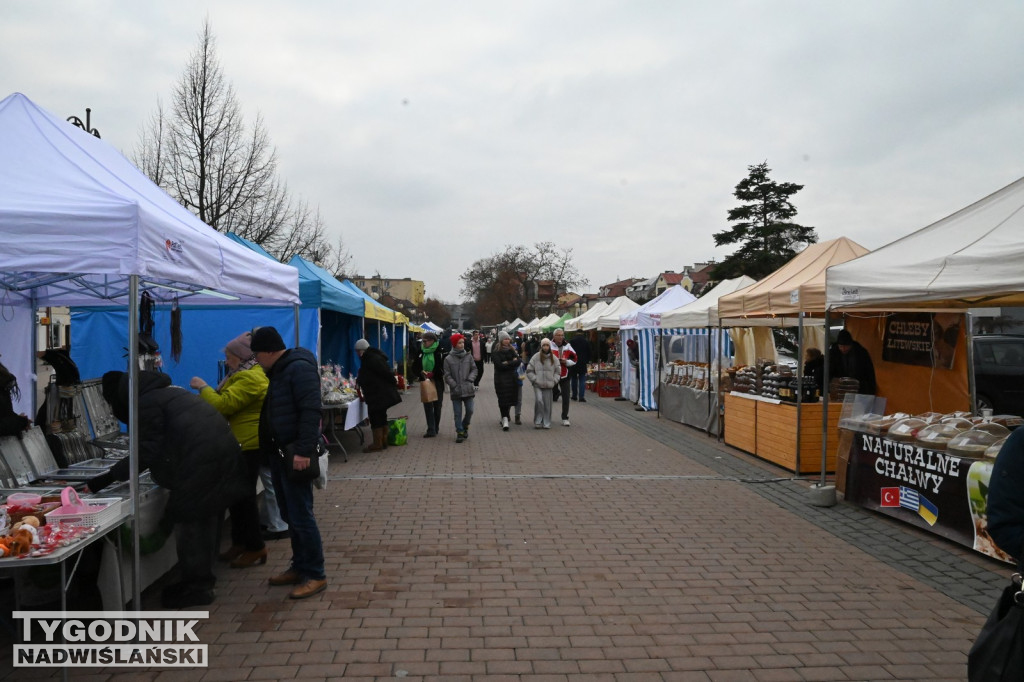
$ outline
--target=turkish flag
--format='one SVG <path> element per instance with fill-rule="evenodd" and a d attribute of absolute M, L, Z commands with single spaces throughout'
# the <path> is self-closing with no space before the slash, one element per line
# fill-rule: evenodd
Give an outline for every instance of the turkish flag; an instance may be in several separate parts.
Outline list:
<path fill-rule="evenodd" d="M 880 507 L 900 507 L 900 494 L 899 487 L 880 488 Z"/>

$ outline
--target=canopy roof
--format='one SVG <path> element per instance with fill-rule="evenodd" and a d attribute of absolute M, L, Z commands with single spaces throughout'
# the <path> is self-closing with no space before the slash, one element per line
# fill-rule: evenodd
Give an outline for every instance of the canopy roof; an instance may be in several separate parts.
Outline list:
<path fill-rule="evenodd" d="M 579 317 L 571 318 L 565 322 L 563 327 L 565 331 L 574 331 L 592 328 L 583 326 L 600 315 L 603 311 L 608 308 L 608 302 L 604 301 L 600 301 L 592 306 Z"/>
<path fill-rule="evenodd" d="M 297 270 L 265 258 L 213 230 L 161 190 L 110 145 L 46 111 L 18 92 L 0 101 L 0 257 L 0 287 L 7 290 L 7 304 L 31 306 L 65 305 L 128 304 L 129 277 L 139 275 L 141 288 L 170 287 L 185 303 L 218 304 L 217 292 L 249 305 L 299 303 Z M 156 289 L 153 296 L 168 298 Z"/>
<path fill-rule="evenodd" d="M 391 323 L 403 324 L 408 321 L 408 317 L 400 313 L 380 304 L 368 294 L 346 278 L 341 283 L 342 286 L 363 300 L 363 316 L 368 319 L 373 319 Z"/>
<path fill-rule="evenodd" d="M 933 309 L 1024 305 L 1024 177 L 985 198 L 949 216 L 855 260 L 829 268 L 827 275 L 827 306 L 836 308 L 889 309 Z"/>
<path fill-rule="evenodd" d="M 525 333 L 539 333 L 543 331 L 547 325 L 555 324 L 561 317 L 556 313 L 552 313 L 548 315 L 532 322 L 521 330 Z"/>
<path fill-rule="evenodd" d="M 365 308 L 364 300 L 342 284 L 338 279 L 321 267 L 297 255 L 289 261 L 289 265 L 298 269 L 300 280 L 300 296 L 303 307 L 313 307 L 331 310 L 364 318 Z"/>
<path fill-rule="evenodd" d="M 564 323 L 568 320 L 572 318 L 572 313 L 566 313 L 550 324 L 544 326 L 543 331 L 547 332 L 552 331 L 556 329 L 564 329 Z"/>
<path fill-rule="evenodd" d="M 723 321 L 731 319 L 731 323 L 749 324 L 741 318 L 796 316 L 800 313 L 825 313 L 825 272 L 828 267 L 851 260 L 865 254 L 868 250 L 845 237 L 835 239 L 810 245 L 777 270 L 758 282 L 734 293 L 721 296 L 718 301 L 718 315 Z"/>
<path fill-rule="evenodd" d="M 522 319 L 517 317 L 515 320 L 505 326 L 505 331 L 510 333 L 518 330 L 527 324 Z"/>
<path fill-rule="evenodd" d="M 662 326 L 661 319 L 663 313 L 679 308 L 696 300 L 695 296 L 679 284 L 669 288 L 653 299 L 633 311 L 621 316 L 620 321 L 620 328 L 624 329 L 641 328 L 658 328 Z"/>
<path fill-rule="evenodd" d="M 712 289 L 699 298 L 681 307 L 661 314 L 661 327 L 666 328 L 696 328 L 714 326 L 718 326 L 718 306 L 719 300 L 722 296 L 733 293 L 756 283 L 754 279 L 745 275 L 740 277 L 721 281 Z"/>
<path fill-rule="evenodd" d="M 589 321 L 584 324 L 583 329 L 619 329 L 620 318 L 624 315 L 640 307 L 637 303 L 625 296 L 620 296 L 609 303 L 607 308 L 600 312 L 594 321 Z"/>
<path fill-rule="evenodd" d="M 428 321 L 421 325 L 424 330 L 434 332 L 435 334 L 444 331 L 441 327 Z"/>

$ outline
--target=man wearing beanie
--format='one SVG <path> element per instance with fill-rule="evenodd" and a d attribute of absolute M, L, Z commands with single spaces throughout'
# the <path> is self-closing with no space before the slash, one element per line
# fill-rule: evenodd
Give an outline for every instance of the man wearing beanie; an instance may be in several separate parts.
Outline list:
<path fill-rule="evenodd" d="M 313 511 L 313 486 L 311 480 L 296 481 L 289 478 L 282 452 L 294 452 L 294 469 L 299 472 L 309 467 L 313 458 L 318 456 L 321 416 L 321 398 L 319 368 L 316 358 L 309 350 L 299 347 L 288 350 L 276 328 L 261 327 L 253 330 L 250 348 L 270 380 L 259 423 L 259 445 L 264 456 L 269 459 L 274 488 L 282 514 L 290 529 L 292 556 L 288 570 L 269 579 L 271 586 L 294 586 L 289 595 L 291 599 L 304 599 L 323 591 L 326 587 L 322 540 Z"/>
<path fill-rule="evenodd" d="M 841 377 L 850 377 L 859 381 L 858 394 L 874 395 L 877 391 L 876 379 L 872 360 L 867 350 L 853 338 L 849 331 L 844 328 L 838 333 L 836 342 L 830 347 L 829 368 L 830 379 Z"/>

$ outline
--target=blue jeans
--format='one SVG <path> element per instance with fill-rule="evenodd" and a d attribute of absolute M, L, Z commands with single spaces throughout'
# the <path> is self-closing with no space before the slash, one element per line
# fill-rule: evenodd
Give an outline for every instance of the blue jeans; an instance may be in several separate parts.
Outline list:
<path fill-rule="evenodd" d="M 467 431 L 474 411 L 474 397 L 462 398 L 457 398 L 453 397 L 451 401 L 453 406 L 455 428 L 457 432 L 463 432 Z M 465 416 L 463 419 L 463 408 L 465 405 Z"/>
<path fill-rule="evenodd" d="M 581 399 L 583 399 L 585 395 L 586 385 L 586 373 L 582 373 L 578 374 L 574 374 L 569 377 L 570 379 L 571 397 Z"/>
<path fill-rule="evenodd" d="M 291 568 L 305 580 L 320 580 L 325 578 L 323 547 L 320 533 L 313 512 L 313 489 L 312 482 L 293 482 L 287 478 L 282 458 L 274 454 L 271 458 L 271 471 L 276 495 L 284 521 L 289 525 L 292 551 Z"/>

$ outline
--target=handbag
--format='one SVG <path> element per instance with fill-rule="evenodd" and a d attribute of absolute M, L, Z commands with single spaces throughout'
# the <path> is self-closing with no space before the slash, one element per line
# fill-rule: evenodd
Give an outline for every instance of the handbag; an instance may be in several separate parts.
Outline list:
<path fill-rule="evenodd" d="M 327 474 L 329 466 L 329 451 L 327 446 L 322 437 L 318 442 L 318 451 L 320 452 L 318 459 L 319 476 L 312 481 L 315 488 L 322 490 L 326 489 L 327 485 Z"/>
<path fill-rule="evenodd" d="M 437 401 L 437 392 L 436 387 L 431 379 L 425 379 L 420 383 L 421 403 L 431 403 Z"/>
<path fill-rule="evenodd" d="M 287 478 L 293 482 L 308 482 L 316 480 L 320 477 L 320 463 L 323 445 L 318 439 L 317 446 L 317 451 L 313 456 L 309 457 L 309 464 L 307 468 L 302 470 L 298 470 L 294 469 L 294 460 L 297 455 L 294 443 L 287 445 L 283 450 L 279 450 L 279 454 L 283 460 Z"/>
<path fill-rule="evenodd" d="M 1021 573 L 1012 575 L 1011 584 L 1005 588 L 968 654 L 968 682 L 1001 682 L 1018 681 L 1024 679 L 1024 596 Z"/>

